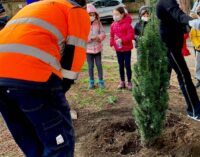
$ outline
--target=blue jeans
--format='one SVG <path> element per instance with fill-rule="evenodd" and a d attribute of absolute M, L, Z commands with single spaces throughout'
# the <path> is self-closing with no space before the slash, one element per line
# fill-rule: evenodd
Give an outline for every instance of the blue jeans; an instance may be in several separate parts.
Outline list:
<path fill-rule="evenodd" d="M 125 52 L 115 52 L 117 53 L 117 57 L 119 66 L 120 77 L 121 81 L 125 81 L 125 73 L 124 68 L 126 68 L 127 80 L 129 82 L 131 82 L 132 77 L 131 62 L 131 51 L 127 51 Z"/>
<path fill-rule="evenodd" d="M 16 142 L 27 157 L 73 157 L 74 151 L 74 132 L 70 115 L 70 110 L 61 86 L 56 87 L 47 89 L 33 89 L 23 88 L 7 87 L 3 86 L 5 87 L 0 87 L 0 110 L 8 127 Z"/>
<path fill-rule="evenodd" d="M 88 69 L 90 80 L 94 80 L 94 61 L 95 63 L 97 68 L 98 74 L 98 76 L 99 80 L 103 80 L 103 74 L 102 63 L 101 56 L 101 52 L 100 52 L 96 54 L 91 54 L 87 53 L 87 57 L 88 67 L 90 69 Z"/>

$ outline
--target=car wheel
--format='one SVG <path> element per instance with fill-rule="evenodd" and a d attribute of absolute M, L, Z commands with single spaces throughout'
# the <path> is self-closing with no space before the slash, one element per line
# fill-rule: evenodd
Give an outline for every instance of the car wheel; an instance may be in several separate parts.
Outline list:
<path fill-rule="evenodd" d="M 113 20 L 112 18 L 108 18 L 110 19 L 106 19 L 106 22 L 110 24 L 111 22 L 112 24 Z"/>

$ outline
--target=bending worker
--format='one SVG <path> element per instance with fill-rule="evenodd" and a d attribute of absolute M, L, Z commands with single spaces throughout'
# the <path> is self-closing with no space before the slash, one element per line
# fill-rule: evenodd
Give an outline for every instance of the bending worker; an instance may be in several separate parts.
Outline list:
<path fill-rule="evenodd" d="M 73 127 L 70 115 L 70 111 L 68 103 L 65 97 L 65 93 L 73 82 L 77 77 L 80 70 L 84 63 L 86 55 L 85 49 L 90 27 L 90 20 L 86 11 L 81 7 L 85 5 L 85 0 L 43 0 L 28 5 L 21 9 L 6 25 L 0 32 L 0 111 L 14 139 L 23 152 L 28 157 L 73 157 L 74 151 L 74 134 Z"/>

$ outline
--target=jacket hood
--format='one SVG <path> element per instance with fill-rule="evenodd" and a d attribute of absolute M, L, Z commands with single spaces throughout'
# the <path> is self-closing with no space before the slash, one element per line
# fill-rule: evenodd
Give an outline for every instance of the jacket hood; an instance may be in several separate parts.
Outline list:
<path fill-rule="evenodd" d="M 97 13 L 97 11 L 93 4 L 87 4 L 87 12 L 90 13 L 92 12 Z"/>
<path fill-rule="evenodd" d="M 149 6 L 142 6 L 139 10 L 139 15 L 141 18 L 142 14 L 145 14 L 143 13 L 148 12 L 149 14 L 150 10 Z"/>
<path fill-rule="evenodd" d="M 130 23 L 131 24 L 132 23 L 132 19 L 130 15 L 129 14 L 125 14 L 124 18 L 120 21 L 118 22 L 123 23 Z"/>

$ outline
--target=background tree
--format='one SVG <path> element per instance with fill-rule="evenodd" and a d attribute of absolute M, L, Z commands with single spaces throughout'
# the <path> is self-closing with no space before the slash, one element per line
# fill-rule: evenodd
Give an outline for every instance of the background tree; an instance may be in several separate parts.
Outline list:
<path fill-rule="evenodd" d="M 134 108 L 133 113 L 138 129 L 141 138 L 141 142 L 146 145 L 152 144 L 155 140 L 160 135 L 163 128 L 164 123 L 166 115 L 166 111 L 168 106 L 168 94 L 167 90 L 169 83 L 169 76 L 167 70 L 167 64 L 168 66 L 167 57 L 167 51 L 159 35 L 158 20 L 155 14 L 155 6 L 156 0 L 150 0 L 151 15 L 151 19 L 146 26 L 144 30 L 144 36 L 140 37 L 139 44 L 139 49 L 138 60 L 134 67 L 134 82 L 135 86 L 133 90 L 133 95 L 137 103 L 136 107 Z"/>

